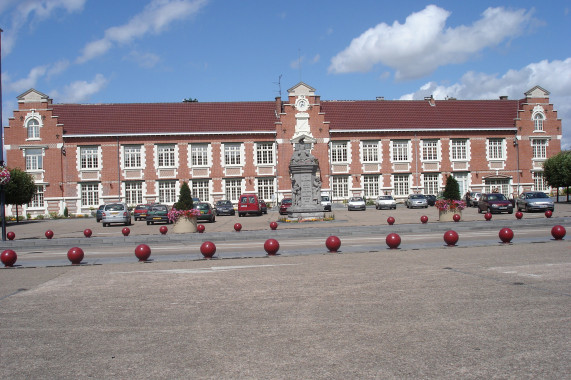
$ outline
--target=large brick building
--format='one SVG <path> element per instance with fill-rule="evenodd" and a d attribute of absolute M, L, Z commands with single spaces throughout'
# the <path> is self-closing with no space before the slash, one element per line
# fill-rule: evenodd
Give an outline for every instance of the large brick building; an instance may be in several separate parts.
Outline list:
<path fill-rule="evenodd" d="M 527 189 L 546 190 L 542 170 L 543 161 L 561 150 L 562 123 L 549 100 L 549 92 L 538 86 L 529 90 L 521 100 L 509 100 L 503 96 L 497 100 L 439 100 L 391 101 L 380 98 L 368 101 L 323 101 L 312 87 L 301 82 L 288 90 L 288 98 L 262 102 L 117 104 L 54 104 L 48 96 L 32 89 L 18 96 L 19 105 L 5 130 L 6 161 L 9 167 L 25 168 L 35 179 L 39 191 L 25 211 L 31 214 L 62 213 L 66 206 L 70 213 L 84 214 L 103 203 L 119 200 L 132 204 L 155 202 L 170 204 L 176 201 L 182 181 L 188 182 L 195 196 L 211 202 L 221 199 L 237 200 L 241 192 L 255 192 L 271 203 L 291 194 L 289 166 L 294 144 L 302 138 L 312 145 L 312 153 L 319 161 L 323 190 L 329 191 L 337 202 L 357 193 L 369 197 L 387 193 L 403 199 L 410 193 L 436 194 L 442 190 L 447 175 L 452 174 L 459 182 L 462 191 L 489 191 L 496 188 L 508 196 Z"/>

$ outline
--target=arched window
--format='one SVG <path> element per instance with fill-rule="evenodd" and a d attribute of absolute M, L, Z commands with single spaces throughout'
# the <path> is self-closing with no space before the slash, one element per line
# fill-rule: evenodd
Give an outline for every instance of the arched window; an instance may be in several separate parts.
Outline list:
<path fill-rule="evenodd" d="M 38 139 L 40 136 L 40 124 L 38 120 L 34 119 L 30 119 L 27 123 L 27 135 L 28 139 Z"/>
<path fill-rule="evenodd" d="M 534 131 L 543 131 L 543 127 L 544 115 L 540 113 L 536 113 L 534 116 Z"/>

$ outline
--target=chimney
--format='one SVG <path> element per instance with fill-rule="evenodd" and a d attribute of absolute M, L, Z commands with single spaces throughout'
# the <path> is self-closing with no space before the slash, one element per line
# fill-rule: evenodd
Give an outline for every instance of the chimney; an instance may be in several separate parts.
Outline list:
<path fill-rule="evenodd" d="M 385 100 L 384 96 L 377 96 L 376 99 L 377 101 L 381 101 Z"/>
<path fill-rule="evenodd" d="M 276 96 L 278 97 L 275 97 L 275 108 L 276 118 L 280 118 L 279 117 L 278 115 L 283 112 L 283 108 L 282 101 L 280 96 Z"/>
<path fill-rule="evenodd" d="M 435 102 L 433 96 L 434 95 L 429 95 L 431 96 L 424 97 L 424 100 L 428 101 L 431 106 L 435 106 Z"/>
<path fill-rule="evenodd" d="M 498 99 L 503 100 L 508 100 L 508 96 L 507 95 L 503 95 L 498 97 L 500 98 Z"/>

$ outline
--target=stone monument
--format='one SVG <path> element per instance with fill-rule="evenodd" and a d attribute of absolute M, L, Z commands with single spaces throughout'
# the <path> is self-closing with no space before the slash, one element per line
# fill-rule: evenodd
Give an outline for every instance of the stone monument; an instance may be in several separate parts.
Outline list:
<path fill-rule="evenodd" d="M 288 210 L 288 217 L 291 219 L 324 219 L 324 211 L 321 202 L 321 181 L 317 174 L 319 167 L 318 159 L 311 154 L 310 149 L 312 139 L 306 136 L 298 139 L 294 139 L 294 152 L 291 159 L 289 168 L 292 181 L 292 205 Z M 305 140 L 310 140 L 308 145 Z"/>

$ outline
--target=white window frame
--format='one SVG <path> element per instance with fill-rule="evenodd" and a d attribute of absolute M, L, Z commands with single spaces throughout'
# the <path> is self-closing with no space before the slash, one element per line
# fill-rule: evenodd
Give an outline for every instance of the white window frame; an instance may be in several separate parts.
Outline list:
<path fill-rule="evenodd" d="M 190 146 L 190 167 L 209 167 L 209 144 L 205 143 L 191 143 Z"/>
<path fill-rule="evenodd" d="M 177 160 L 176 159 L 176 144 L 156 144 L 157 154 L 157 168 L 175 168 Z"/>
<path fill-rule="evenodd" d="M 425 140 L 422 140 L 422 161 L 438 161 L 439 159 L 439 153 L 438 155 L 439 147 L 438 140 L 436 139 L 429 139 Z"/>
<path fill-rule="evenodd" d="M 40 138 L 40 128 L 41 124 L 39 120 L 35 118 L 30 118 L 30 119 L 26 121 L 27 136 L 27 140 L 39 140 Z"/>
<path fill-rule="evenodd" d="M 332 195 L 334 199 L 344 199 L 348 198 L 349 194 L 349 176 L 331 176 L 332 188 Z"/>
<path fill-rule="evenodd" d="M 196 179 L 191 181 L 190 187 L 192 196 L 197 197 L 203 202 L 210 202 L 210 179 Z"/>
<path fill-rule="evenodd" d="M 43 185 L 36 185 L 36 190 L 29 204 L 28 205 L 29 208 L 43 208 L 45 207 L 44 198 L 45 186 Z"/>
<path fill-rule="evenodd" d="M 535 159 L 546 159 L 547 155 L 548 139 L 544 139 L 536 138 L 538 139 L 533 138 L 535 139 L 531 139 L 532 151 L 532 158 Z"/>
<path fill-rule="evenodd" d="M 99 206 L 100 200 L 99 202 L 100 183 L 80 183 L 81 191 L 81 205 L 85 207 L 86 206 Z"/>
<path fill-rule="evenodd" d="M 138 169 L 142 168 L 142 145 L 123 145 L 123 167 L 126 169 Z"/>
<path fill-rule="evenodd" d="M 380 175 L 363 175 L 363 193 L 365 197 L 370 198 L 375 198 L 382 193 L 380 193 Z"/>
<path fill-rule="evenodd" d="M 159 203 L 170 204 L 177 202 L 177 197 L 179 188 L 177 180 L 162 180 L 157 182 Z"/>
<path fill-rule="evenodd" d="M 242 166 L 242 143 L 224 143 L 223 153 L 224 161 L 224 166 Z"/>
<path fill-rule="evenodd" d="M 506 160 L 505 153 L 505 138 L 487 138 L 487 148 L 488 160 Z"/>
<path fill-rule="evenodd" d="M 365 140 L 367 141 L 362 141 L 361 145 L 362 157 L 362 163 L 381 163 L 380 157 L 382 157 L 380 149 L 380 141 L 370 140 Z"/>
<path fill-rule="evenodd" d="M 410 193 L 410 174 L 393 174 L 392 177 L 393 182 L 394 196 L 408 196 Z"/>
<path fill-rule="evenodd" d="M 25 148 L 24 151 L 26 171 L 43 171 L 43 162 L 44 148 Z"/>
<path fill-rule="evenodd" d="M 439 174 L 437 173 L 424 173 L 423 176 L 423 180 L 424 194 L 431 195 L 438 195 L 439 189 Z"/>
<path fill-rule="evenodd" d="M 225 195 L 226 199 L 231 201 L 235 203 L 238 202 L 239 198 L 242 193 L 243 183 L 243 179 L 239 178 L 233 179 L 228 178 L 224 180 Z"/>
<path fill-rule="evenodd" d="M 534 132 L 543 132 L 544 130 L 544 126 L 545 116 L 543 113 L 539 112 L 538 112 L 533 115 L 534 127 Z"/>
<path fill-rule="evenodd" d="M 464 161 L 468 160 L 468 143 L 467 139 L 451 139 L 450 145 L 451 153 L 451 161 Z"/>
<path fill-rule="evenodd" d="M 100 169 L 99 150 L 99 146 L 80 146 L 80 170 Z"/>
<path fill-rule="evenodd" d="M 544 173 L 541 171 L 533 171 L 532 174 L 534 186 L 533 190 L 536 191 L 547 191 L 550 189 L 547 185 L 544 177 Z"/>
<path fill-rule="evenodd" d="M 275 178 L 271 177 L 270 178 L 266 177 L 267 178 L 256 178 L 256 185 L 257 191 L 259 198 L 268 201 L 272 200 L 274 196 L 275 192 Z"/>
<path fill-rule="evenodd" d="M 337 164 L 344 163 L 348 163 L 348 146 L 347 148 L 348 142 L 346 141 L 331 141 L 331 162 Z"/>
<path fill-rule="evenodd" d="M 135 205 L 143 203 L 143 183 L 140 181 L 125 181 L 124 184 L 124 195 L 125 203 L 131 205 L 131 204 Z"/>
<path fill-rule="evenodd" d="M 410 162 L 411 157 L 410 152 L 410 140 L 391 140 L 391 156 L 392 162 Z"/>
<path fill-rule="evenodd" d="M 274 165 L 275 161 L 274 156 L 275 158 L 275 144 L 272 142 L 256 142 L 255 159 L 256 165 Z"/>

